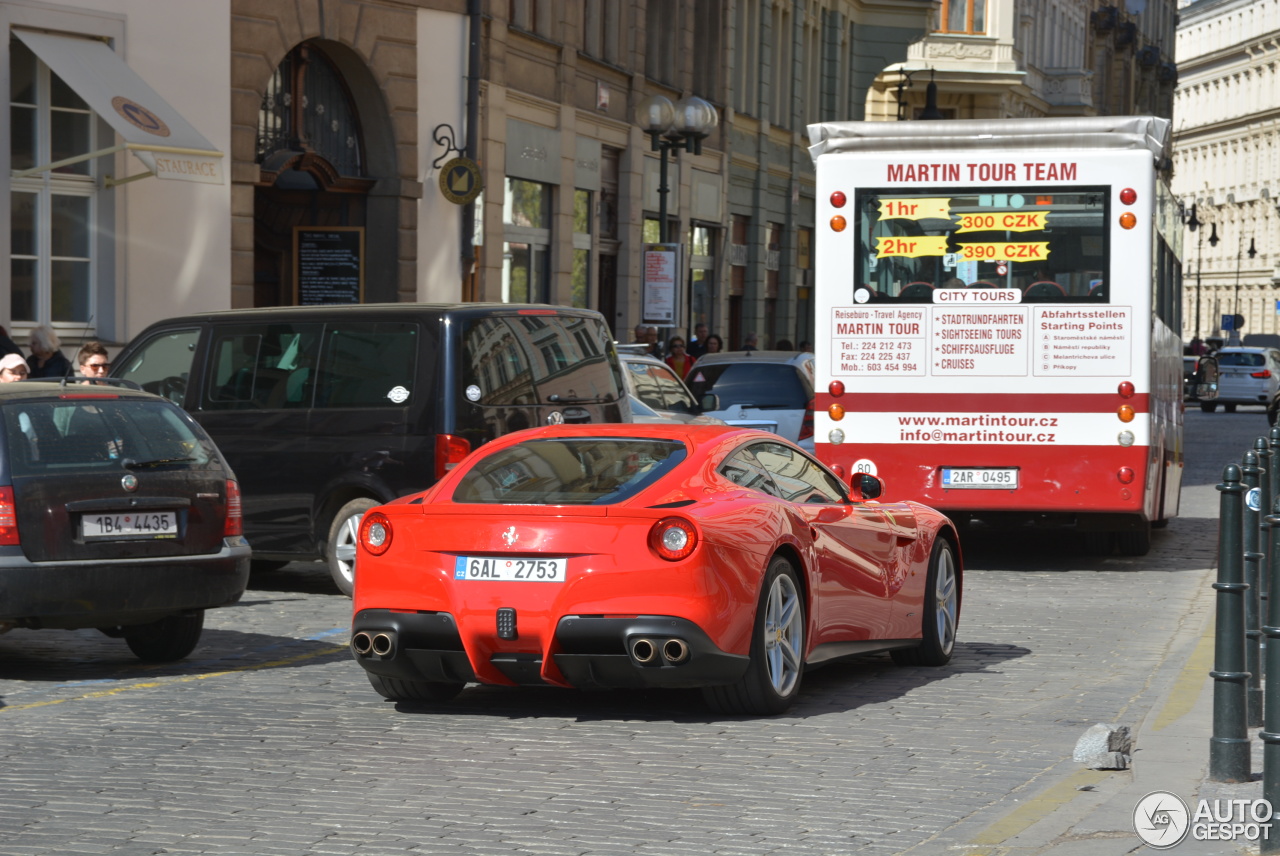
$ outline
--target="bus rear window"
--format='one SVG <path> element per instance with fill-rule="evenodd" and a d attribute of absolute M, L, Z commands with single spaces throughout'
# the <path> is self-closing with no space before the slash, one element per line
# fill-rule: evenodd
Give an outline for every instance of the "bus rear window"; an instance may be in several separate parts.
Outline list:
<path fill-rule="evenodd" d="M 1025 188 L 992 192 L 988 189 L 865 189 L 857 192 L 855 264 L 855 299 L 859 302 L 933 303 L 937 289 L 956 288 L 1017 289 L 1020 302 L 1108 302 L 1107 281 L 1108 189 L 1102 186 L 1082 188 Z"/>

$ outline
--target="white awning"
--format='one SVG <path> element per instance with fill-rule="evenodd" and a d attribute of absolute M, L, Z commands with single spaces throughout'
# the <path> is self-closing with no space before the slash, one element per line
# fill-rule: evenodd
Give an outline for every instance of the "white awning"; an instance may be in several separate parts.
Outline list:
<path fill-rule="evenodd" d="M 128 150 L 148 167 L 150 172 L 107 182 L 108 186 L 154 175 L 158 178 L 216 184 L 224 184 L 223 155 L 101 40 L 14 29 L 15 34 L 124 139 L 122 144 L 14 173 L 14 177 L 24 177 L 69 164 Z"/>

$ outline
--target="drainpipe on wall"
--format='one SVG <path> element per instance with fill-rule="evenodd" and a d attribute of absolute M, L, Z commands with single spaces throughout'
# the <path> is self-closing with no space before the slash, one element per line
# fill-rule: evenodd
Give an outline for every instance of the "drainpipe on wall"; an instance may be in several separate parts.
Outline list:
<path fill-rule="evenodd" d="M 468 0 L 469 38 L 466 104 L 465 156 L 473 162 L 477 162 L 479 100 L 481 65 L 481 12 L 482 0 Z M 461 207 L 461 257 L 463 273 L 462 291 L 463 301 L 475 301 L 478 296 L 478 284 L 476 278 L 477 264 L 474 241 L 476 203 L 472 201 Z"/>

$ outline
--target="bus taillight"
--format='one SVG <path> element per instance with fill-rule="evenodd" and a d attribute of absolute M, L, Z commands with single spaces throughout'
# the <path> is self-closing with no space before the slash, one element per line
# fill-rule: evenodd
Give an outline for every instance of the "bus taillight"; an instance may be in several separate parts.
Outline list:
<path fill-rule="evenodd" d="M 1125 205 L 1133 205 L 1137 198 L 1137 194 L 1135 190 L 1131 188 L 1125 188 L 1120 191 L 1119 196 L 1120 201 Z"/>
<path fill-rule="evenodd" d="M 1120 215 L 1119 223 L 1122 228 L 1127 230 L 1132 229 L 1136 226 L 1137 220 L 1135 215 L 1131 212 L 1125 212 Z"/>
<path fill-rule="evenodd" d="M 1136 476 L 1132 468 L 1126 467 L 1122 467 L 1117 472 L 1117 477 L 1120 482 L 1124 484 L 1131 484 Z"/>
<path fill-rule="evenodd" d="M 828 408 L 828 412 L 832 420 L 837 421 L 842 420 L 845 414 L 845 409 L 840 403 L 831 403 Z"/>
<path fill-rule="evenodd" d="M 1129 398 L 1133 396 L 1135 391 L 1135 388 L 1131 381 L 1123 381 L 1118 386 L 1118 393 L 1123 398 Z"/>
<path fill-rule="evenodd" d="M 833 397 L 839 397 L 843 395 L 845 391 L 845 387 L 842 381 L 834 380 L 829 383 L 828 390 Z"/>
<path fill-rule="evenodd" d="M 1126 404 L 1119 407 L 1117 412 L 1120 420 L 1125 423 L 1131 422 L 1135 417 L 1135 409 L 1130 405 Z"/>
<path fill-rule="evenodd" d="M 846 195 L 842 192 L 837 190 L 832 193 L 830 197 L 830 202 L 833 207 L 838 208 L 843 208 L 847 200 Z"/>
<path fill-rule="evenodd" d="M 840 215 L 836 215 L 831 218 L 830 224 L 833 231 L 838 232 L 842 232 L 846 227 L 847 223 L 845 218 Z"/>

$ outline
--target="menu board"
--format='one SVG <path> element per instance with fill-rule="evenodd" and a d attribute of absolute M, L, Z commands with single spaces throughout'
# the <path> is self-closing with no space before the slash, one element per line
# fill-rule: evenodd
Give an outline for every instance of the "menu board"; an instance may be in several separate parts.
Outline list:
<path fill-rule="evenodd" d="M 294 296 L 296 305 L 346 304 L 362 302 L 364 279 L 364 227 L 294 227 Z"/>

